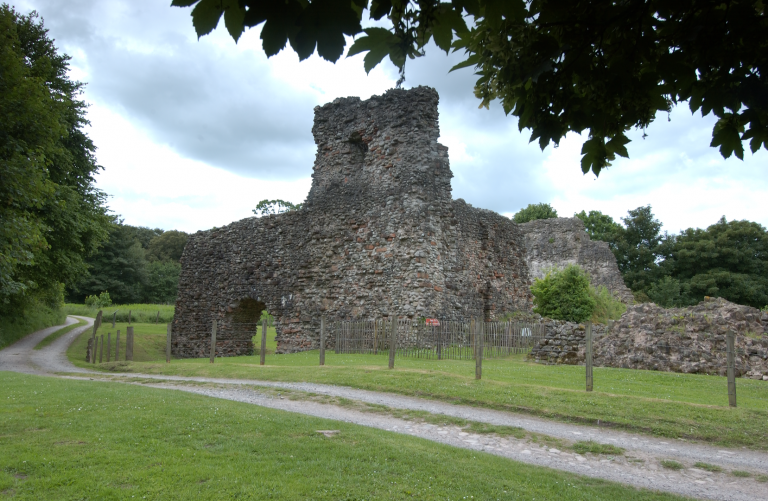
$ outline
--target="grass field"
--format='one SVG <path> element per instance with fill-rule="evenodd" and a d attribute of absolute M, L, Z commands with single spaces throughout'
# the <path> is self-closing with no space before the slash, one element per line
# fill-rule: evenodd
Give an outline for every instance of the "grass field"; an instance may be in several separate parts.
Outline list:
<path fill-rule="evenodd" d="M 728 408 L 726 379 L 722 377 L 624 369 L 594 368 L 594 392 L 584 392 L 584 366 L 546 366 L 527 361 L 523 355 L 484 361 L 482 381 L 474 380 L 474 361 L 444 361 L 397 358 L 394 371 L 387 370 L 387 355 L 338 355 L 327 351 L 325 367 L 318 367 L 318 351 L 312 351 L 286 355 L 268 355 L 265 366 L 259 366 L 259 357 L 239 357 L 217 358 L 214 365 L 206 359 L 175 360 L 169 365 L 164 363 L 165 330 L 163 325 L 156 340 L 150 332 L 141 336 L 137 326 L 135 363 L 119 366 L 103 364 L 101 369 L 155 374 L 323 383 L 430 398 L 456 403 L 525 413 L 563 421 L 613 427 L 657 436 L 698 440 L 731 447 L 743 446 L 768 451 L 768 385 L 763 382 L 741 378 L 737 380 L 738 408 Z M 77 348 L 78 365 L 85 365 L 85 340 L 81 339 Z"/>
<path fill-rule="evenodd" d="M 102 309 L 103 323 L 111 322 L 114 312 L 118 322 L 128 322 L 128 315 L 130 311 L 132 323 L 154 323 L 157 318 L 159 313 L 159 323 L 167 323 L 172 321 L 175 309 L 175 305 L 142 304 L 112 305 L 101 308 L 96 308 L 81 304 L 66 303 L 62 309 L 67 315 L 77 315 L 95 318 L 99 310 Z"/>
<path fill-rule="evenodd" d="M 175 391 L 112 383 L 61 380 L 0 372 L 0 490 L 0 499 L 28 500 L 51 499 L 286 499 L 338 500 L 412 499 L 433 500 L 479 499 L 572 500 L 673 500 L 681 497 L 648 491 L 520 463 L 476 451 L 463 450 L 404 435 Z M 338 429 L 341 433 L 327 438 L 316 430 Z"/>

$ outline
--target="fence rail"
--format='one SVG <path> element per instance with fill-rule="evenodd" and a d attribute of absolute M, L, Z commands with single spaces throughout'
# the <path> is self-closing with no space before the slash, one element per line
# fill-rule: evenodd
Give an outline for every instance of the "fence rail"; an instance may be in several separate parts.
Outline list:
<path fill-rule="evenodd" d="M 504 322 L 482 322 L 473 320 L 457 321 L 437 321 L 430 322 L 406 320 L 397 320 L 395 343 L 395 349 L 398 356 L 429 359 L 475 359 L 478 342 L 482 345 L 483 358 L 497 358 L 519 353 L 528 353 L 538 341 L 544 338 L 544 330 L 542 324 L 510 321 Z M 392 341 L 392 320 L 375 319 L 329 322 L 328 327 L 329 337 L 334 338 L 335 353 L 375 354 L 388 352 Z"/>

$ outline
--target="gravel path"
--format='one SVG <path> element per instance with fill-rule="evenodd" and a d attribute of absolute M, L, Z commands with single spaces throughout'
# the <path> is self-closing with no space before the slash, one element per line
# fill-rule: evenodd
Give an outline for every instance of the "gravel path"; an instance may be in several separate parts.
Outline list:
<path fill-rule="evenodd" d="M 705 499 L 728 500 L 768 500 L 768 483 L 759 482 L 753 477 L 768 474 L 768 454 L 744 449 L 730 450 L 678 440 L 664 440 L 607 429 L 567 424 L 510 413 L 397 395 L 312 383 L 290 383 L 134 374 L 126 375 L 110 374 L 110 380 L 129 382 L 135 378 L 159 380 L 147 386 L 173 389 L 352 423 L 410 435 L 458 447 L 487 452 L 523 462 L 642 487 Z M 302 399 L 282 398 L 275 395 L 275 389 L 345 398 L 363 403 L 384 405 L 390 408 L 423 411 L 491 424 L 511 426 L 569 441 L 591 440 L 624 448 L 627 452 L 622 456 L 581 455 L 540 445 L 528 439 L 502 438 L 492 435 L 471 434 L 456 426 L 443 427 L 396 418 L 384 413 L 375 413 Z M 0 352 L 0 369 L 43 375 L 59 372 L 90 372 L 75 367 L 65 358 L 66 347 L 84 330 L 91 328 L 93 320 L 86 318 L 90 325 L 75 329 L 42 350 L 32 351 L 33 346 L 57 328 L 46 329 L 33 334 Z M 665 459 L 681 462 L 686 467 L 678 471 L 663 469 L 658 461 Z M 714 473 L 694 468 L 693 464 L 699 461 L 721 467 L 724 472 Z M 733 470 L 751 471 L 753 478 L 739 478 L 729 474 Z M 214 386 L 184 385 L 185 382 L 210 383 Z M 91 373 L 94 378 L 105 377 L 104 373 Z"/>

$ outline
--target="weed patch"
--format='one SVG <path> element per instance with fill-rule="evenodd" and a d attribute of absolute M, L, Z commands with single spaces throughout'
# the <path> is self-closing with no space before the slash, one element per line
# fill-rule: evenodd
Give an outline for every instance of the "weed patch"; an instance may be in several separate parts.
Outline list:
<path fill-rule="evenodd" d="M 721 472 L 722 470 L 723 469 L 719 466 L 707 463 L 701 462 L 696 462 L 694 466 L 697 468 L 707 471 L 712 472 Z"/>
<path fill-rule="evenodd" d="M 684 466 L 680 463 L 676 461 L 672 460 L 661 460 L 660 462 L 661 466 L 667 469 L 674 470 L 680 470 L 684 468 Z"/>
<path fill-rule="evenodd" d="M 625 451 L 624 449 L 610 444 L 604 444 L 592 441 L 578 441 L 572 447 L 572 449 L 579 454 L 584 454 L 589 453 L 607 455 L 623 455 Z"/>

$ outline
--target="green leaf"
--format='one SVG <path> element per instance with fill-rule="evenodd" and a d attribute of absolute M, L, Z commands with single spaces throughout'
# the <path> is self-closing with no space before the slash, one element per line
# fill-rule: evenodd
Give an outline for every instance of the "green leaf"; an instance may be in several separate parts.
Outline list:
<path fill-rule="evenodd" d="M 277 21 L 267 20 L 262 29 L 260 37 L 262 40 L 262 46 L 267 56 L 270 57 L 280 52 L 285 47 L 288 40 L 288 35 L 284 26 Z"/>
<path fill-rule="evenodd" d="M 364 69 L 368 74 L 375 66 L 379 64 L 384 57 L 388 55 L 390 49 L 384 46 L 380 46 L 370 50 L 366 55 L 364 59 Z"/>
<path fill-rule="evenodd" d="M 610 154 L 617 154 L 625 158 L 629 158 L 628 152 L 625 145 L 632 141 L 623 134 L 624 133 L 620 133 L 610 140 L 606 145 L 606 151 Z"/>
<path fill-rule="evenodd" d="M 453 66 L 449 71 L 449 73 L 456 70 L 461 69 L 466 67 L 475 66 L 480 63 L 481 59 L 481 55 L 477 54 L 473 54 L 464 61 Z"/>
<path fill-rule="evenodd" d="M 224 12 L 225 25 L 229 33 L 236 42 L 237 42 L 244 31 L 244 23 L 245 9 L 240 6 L 237 0 L 230 0 L 229 3 Z"/>
<path fill-rule="evenodd" d="M 193 10 L 192 13 L 193 22 L 198 38 L 208 34 L 215 29 L 224 11 L 220 0 L 201 0 Z"/>
<path fill-rule="evenodd" d="M 722 156 L 727 159 L 734 153 L 738 158 L 743 160 L 743 147 L 737 126 L 734 122 L 733 117 L 729 115 L 718 120 L 713 130 L 712 140 L 710 146 L 714 147 L 718 146 Z"/>

